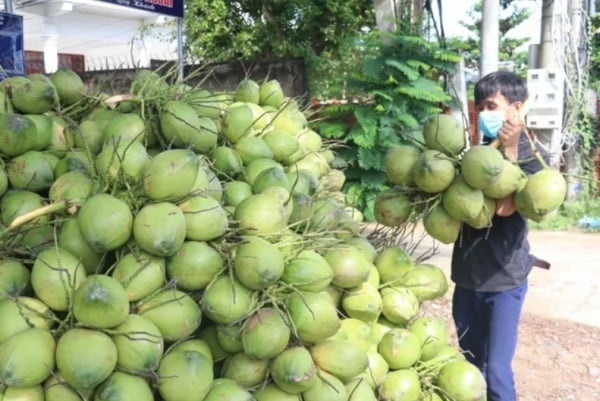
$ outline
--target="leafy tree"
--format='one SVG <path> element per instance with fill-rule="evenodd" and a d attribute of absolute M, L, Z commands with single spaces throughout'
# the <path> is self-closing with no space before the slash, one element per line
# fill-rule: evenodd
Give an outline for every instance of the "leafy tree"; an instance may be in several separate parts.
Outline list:
<path fill-rule="evenodd" d="M 434 114 L 441 112 L 453 100 L 443 89 L 440 80 L 455 68 L 460 58 L 458 54 L 442 49 L 439 45 L 427 41 L 419 36 L 411 36 L 398 33 L 381 36 L 374 33 L 365 37 L 360 47 L 355 48 L 361 64 L 353 71 L 347 71 L 349 88 L 367 96 L 360 101 L 326 107 L 320 112 L 321 122 L 315 126 L 322 136 L 329 139 L 342 141 L 344 146 L 339 149 L 337 164 L 345 169 L 346 181 L 344 189 L 348 202 L 363 212 L 367 219 L 373 220 L 373 205 L 376 195 L 389 185 L 384 170 L 384 157 L 390 147 L 413 140 L 422 141 L 420 134 L 424 120 Z"/>
<path fill-rule="evenodd" d="M 508 36 L 509 32 L 518 26 L 532 15 L 528 9 L 519 6 L 513 1 L 502 1 L 501 5 L 505 10 L 506 17 L 500 18 L 499 25 L 500 36 L 499 55 L 499 61 L 514 62 L 515 72 L 522 73 L 527 66 L 527 51 L 518 50 L 521 46 L 528 42 L 530 38 L 513 38 Z M 478 1 L 468 13 L 469 19 L 475 22 L 469 22 L 461 21 L 461 25 L 473 32 L 473 36 L 466 38 L 461 38 L 453 37 L 448 39 L 448 48 L 462 53 L 464 58 L 466 67 L 478 69 L 480 57 L 480 45 L 482 14 L 482 1 Z"/>
<path fill-rule="evenodd" d="M 333 61 L 341 58 L 340 50 L 347 37 L 356 35 L 363 27 L 372 28 L 375 24 L 373 0 L 241 0 L 237 1 L 225 0 L 187 0 L 185 22 L 186 52 L 191 58 L 208 62 L 222 62 L 232 60 L 262 60 L 281 57 L 304 57 L 308 60 L 310 76 L 316 77 L 325 73 L 327 77 L 334 77 L 335 71 L 331 69 Z"/>

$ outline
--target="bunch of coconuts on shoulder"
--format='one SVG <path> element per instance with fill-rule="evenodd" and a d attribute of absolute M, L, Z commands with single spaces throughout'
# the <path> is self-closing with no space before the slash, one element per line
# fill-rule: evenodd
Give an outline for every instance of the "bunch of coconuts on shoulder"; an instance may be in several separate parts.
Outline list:
<path fill-rule="evenodd" d="M 509 161 L 496 146 L 476 145 L 466 148 L 465 128 L 454 116 L 446 114 L 439 114 L 431 117 L 424 123 L 422 141 L 413 141 L 390 149 L 385 156 L 385 173 L 393 186 L 379 194 L 375 202 L 375 215 L 378 222 L 387 226 L 397 226 L 414 217 L 422 218 L 424 227 L 429 235 L 443 243 L 453 243 L 458 237 L 462 223 L 478 229 L 489 227 L 496 210 L 496 200 L 513 196 L 517 211 L 529 219 L 538 222 L 553 215 L 563 202 L 566 194 L 566 182 L 561 172 L 547 166 L 538 153 L 534 153 L 544 168 L 532 175 L 525 175 L 517 163 Z"/>

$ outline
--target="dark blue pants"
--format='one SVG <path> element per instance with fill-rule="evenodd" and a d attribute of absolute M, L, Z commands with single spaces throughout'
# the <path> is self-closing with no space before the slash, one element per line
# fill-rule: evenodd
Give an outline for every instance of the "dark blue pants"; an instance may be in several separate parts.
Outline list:
<path fill-rule="evenodd" d="M 516 393 L 512 367 L 512 363 L 517 343 L 518 325 L 524 300 L 527 290 L 527 280 L 520 287 L 500 292 L 478 292 L 456 286 L 453 297 L 453 316 L 457 331 L 460 346 L 468 360 L 480 369 L 487 382 L 488 388 L 487 401 L 516 401 Z"/>

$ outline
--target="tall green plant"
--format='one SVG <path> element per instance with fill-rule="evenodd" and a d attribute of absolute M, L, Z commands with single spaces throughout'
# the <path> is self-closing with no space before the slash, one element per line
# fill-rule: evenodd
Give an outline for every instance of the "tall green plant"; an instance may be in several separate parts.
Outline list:
<path fill-rule="evenodd" d="M 456 68 L 460 56 L 418 36 L 411 36 L 400 33 L 390 34 L 376 33 L 367 37 L 360 47 L 360 68 L 347 71 L 349 91 L 365 95 L 360 100 L 325 107 L 320 111 L 321 121 L 315 126 L 323 137 L 340 141 L 343 145 L 338 150 L 338 163 L 345 168 L 346 182 L 344 190 L 348 202 L 363 212 L 367 219 L 373 220 L 373 205 L 376 195 L 389 186 L 384 170 L 384 157 L 390 147 L 413 140 L 418 140 L 424 119 L 443 110 L 444 106 L 453 102 L 452 97 L 445 92 L 442 85 L 444 77 Z"/>

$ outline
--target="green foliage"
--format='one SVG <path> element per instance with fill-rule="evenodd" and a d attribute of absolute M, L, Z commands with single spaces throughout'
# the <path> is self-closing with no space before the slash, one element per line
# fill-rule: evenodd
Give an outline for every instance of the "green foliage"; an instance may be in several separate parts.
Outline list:
<path fill-rule="evenodd" d="M 587 227 L 584 223 L 587 218 L 597 219 L 600 218 L 600 198 L 592 196 L 587 198 L 587 196 L 576 201 L 563 203 L 558 211 L 557 215 L 537 223 L 532 221 L 529 224 L 532 229 L 566 231 L 564 230 L 580 229 L 588 231 L 593 231 L 600 232 L 599 228 Z"/>
<path fill-rule="evenodd" d="M 233 60 L 263 60 L 281 57 L 303 57 L 307 60 L 309 76 L 318 77 L 322 73 L 331 78 L 335 72 L 331 67 L 337 63 L 343 53 L 351 54 L 351 45 L 344 43 L 347 37 L 356 35 L 364 27 L 372 28 L 375 24 L 375 20 L 372 0 L 348 0 L 342 1 L 328 0 L 316 2 L 312 0 L 262 0 L 240 1 L 218 0 L 187 0 L 185 21 L 186 53 L 190 58 L 207 62 L 221 62 Z M 313 87 L 318 87 L 324 80 L 319 80 Z M 338 85 L 340 81 L 334 81 L 330 85 Z"/>
<path fill-rule="evenodd" d="M 401 34 L 374 34 L 363 37 L 359 52 L 355 55 L 360 61 L 359 68 L 345 71 L 348 92 L 356 95 L 356 102 L 326 106 L 319 113 L 321 120 L 315 128 L 325 138 L 343 140 L 345 146 L 338 151 L 338 157 L 346 167 L 346 185 L 344 189 L 348 202 L 361 211 L 367 219 L 373 219 L 373 203 L 376 195 L 389 186 L 384 171 L 384 158 L 387 151 L 392 146 L 409 141 L 421 132 L 423 121 L 433 114 L 441 112 L 444 106 L 454 103 L 454 99 L 444 91 L 442 84 L 446 75 L 455 69 L 460 58 L 456 53 L 446 51 L 436 44 L 427 41 L 421 37 Z"/>

